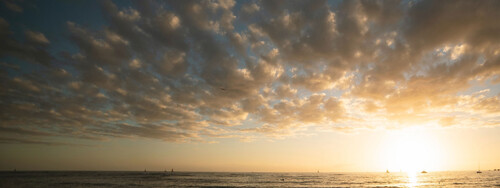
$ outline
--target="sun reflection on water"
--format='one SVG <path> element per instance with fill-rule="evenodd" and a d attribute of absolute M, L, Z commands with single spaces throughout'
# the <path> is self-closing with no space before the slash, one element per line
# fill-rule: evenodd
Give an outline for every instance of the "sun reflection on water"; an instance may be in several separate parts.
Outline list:
<path fill-rule="evenodd" d="M 416 187 L 418 184 L 417 172 L 413 171 L 409 171 L 411 172 L 407 172 L 408 180 L 408 187 Z"/>

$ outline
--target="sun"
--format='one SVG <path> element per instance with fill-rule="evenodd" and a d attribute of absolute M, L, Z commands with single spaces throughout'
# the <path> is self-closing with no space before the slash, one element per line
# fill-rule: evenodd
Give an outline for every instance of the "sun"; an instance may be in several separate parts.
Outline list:
<path fill-rule="evenodd" d="M 442 152 L 439 147 L 439 143 L 437 139 L 431 135 L 421 131 L 412 129 L 395 131 L 388 134 L 382 149 L 381 150 L 382 159 L 385 159 L 386 168 L 391 171 L 401 171 L 410 173 L 414 173 L 424 171 L 433 171 L 439 169 L 439 164 L 441 153 Z"/>

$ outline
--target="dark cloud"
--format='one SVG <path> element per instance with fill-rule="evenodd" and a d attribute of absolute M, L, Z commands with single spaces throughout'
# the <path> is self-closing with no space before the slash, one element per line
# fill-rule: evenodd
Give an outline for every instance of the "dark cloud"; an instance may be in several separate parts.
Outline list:
<path fill-rule="evenodd" d="M 9 9 L 12 11 L 19 13 L 22 13 L 23 12 L 23 8 L 14 1 L 12 0 L 3 0 L 4 5 Z"/>
<path fill-rule="evenodd" d="M 0 144 L 36 144 L 40 145 L 57 146 L 90 146 L 92 145 L 78 144 L 71 143 L 55 142 L 46 141 L 34 140 L 25 139 L 13 138 L 4 138 L 0 137 Z"/>
<path fill-rule="evenodd" d="M 34 130 L 29 130 L 21 128 L 5 127 L 0 127 L 0 132 L 12 134 L 26 135 L 39 136 L 48 136 L 52 135 L 52 134 L 45 132 L 38 131 Z"/>
<path fill-rule="evenodd" d="M 38 63 L 47 66 L 50 64 L 53 58 L 48 52 L 46 48 L 46 44 L 50 42 L 45 37 L 42 33 L 30 31 L 26 31 L 27 40 L 25 42 L 21 42 L 14 39 L 12 31 L 10 29 L 9 24 L 5 19 L 0 17 L 0 40 L 3 42 L 0 46 L 0 57 L 5 57 L 7 56 L 14 57 L 34 63 Z"/>

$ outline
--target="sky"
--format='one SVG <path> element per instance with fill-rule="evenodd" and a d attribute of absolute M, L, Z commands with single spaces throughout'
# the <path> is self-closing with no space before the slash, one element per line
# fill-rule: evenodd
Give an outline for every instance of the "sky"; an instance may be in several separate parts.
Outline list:
<path fill-rule="evenodd" d="M 1 0 L 0 5 L 0 163 L 0 170 L 154 170 L 175 169 L 181 171 L 334 172 L 469 170 L 500 168 L 500 38 L 500 1 L 492 0 L 466 1 L 391 0 L 383 1 L 279 1 L 275 0 L 257 1 L 61 1 Z"/>

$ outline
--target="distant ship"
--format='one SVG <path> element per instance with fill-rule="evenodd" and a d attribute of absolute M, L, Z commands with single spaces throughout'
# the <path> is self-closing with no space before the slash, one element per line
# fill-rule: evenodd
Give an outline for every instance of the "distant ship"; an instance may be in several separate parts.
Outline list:
<path fill-rule="evenodd" d="M 388 169 L 387 168 L 386 173 L 390 173 Z"/>
<path fill-rule="evenodd" d="M 479 173 L 478 174 L 483 172 L 481 171 L 480 170 L 480 164 L 478 162 L 478 171 L 475 173 Z"/>
<path fill-rule="evenodd" d="M 427 173 L 427 171 L 423 170 L 425 171 L 420 172 L 423 173 Z"/>

